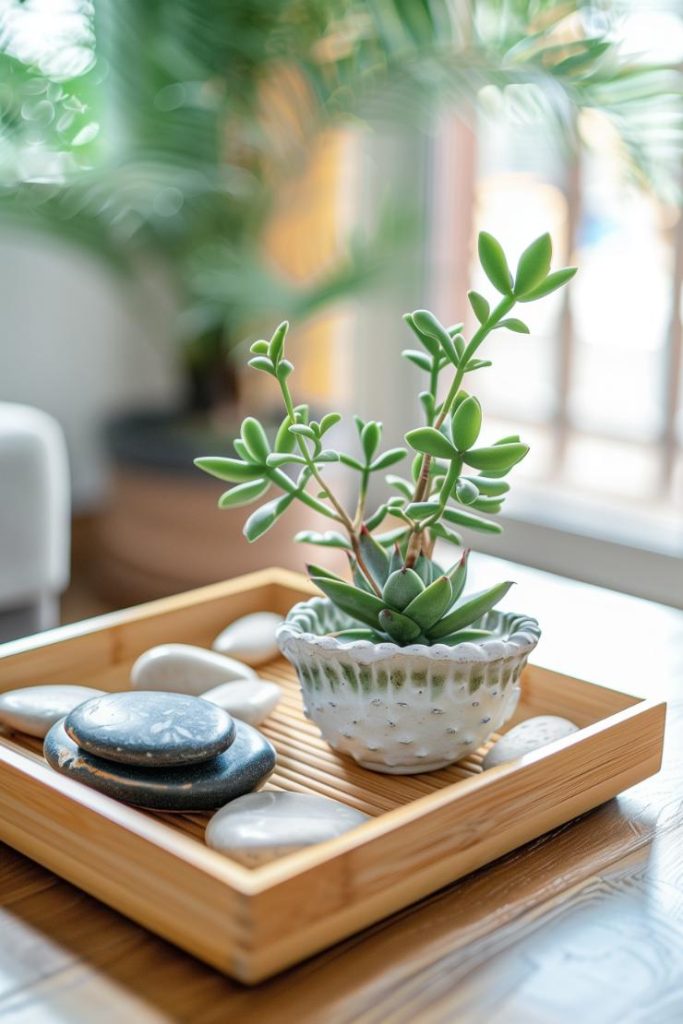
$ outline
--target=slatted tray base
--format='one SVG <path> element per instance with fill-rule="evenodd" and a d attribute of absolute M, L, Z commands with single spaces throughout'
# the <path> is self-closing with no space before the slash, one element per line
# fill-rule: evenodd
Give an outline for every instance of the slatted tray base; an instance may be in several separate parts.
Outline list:
<path fill-rule="evenodd" d="M 581 727 L 578 732 L 520 760 L 483 772 L 480 763 L 490 743 L 462 762 L 439 771 L 411 777 L 371 773 L 332 751 L 304 715 L 298 685 L 290 665 L 280 658 L 260 671 L 283 686 L 284 698 L 262 728 L 278 750 L 278 765 L 266 788 L 323 794 L 366 812 L 373 820 L 338 838 L 251 870 L 207 848 L 202 841 L 208 815 L 161 815 L 130 808 L 50 770 L 42 758 L 40 743 L 12 733 L 0 734 L 0 838 L 127 915 L 223 971 L 252 984 L 402 907 L 607 799 L 660 768 L 665 706 L 534 667 L 525 670 L 520 703 L 512 723 L 536 714 L 566 715 Z M 274 569 L 0 647 L 0 690 L 43 683 L 74 682 L 108 690 L 126 689 L 133 660 L 152 645 L 172 641 L 206 645 L 230 620 L 258 609 L 283 612 L 313 591 L 309 583 L 295 574 Z"/>
<path fill-rule="evenodd" d="M 276 682 L 282 687 L 283 697 L 279 705 L 260 729 L 273 742 L 278 754 L 277 768 L 263 789 L 317 794 L 333 798 L 375 817 L 464 779 L 480 774 L 482 760 L 486 752 L 499 736 L 495 732 L 486 744 L 466 759 L 439 771 L 412 776 L 395 776 L 369 772 L 355 765 L 350 759 L 336 754 L 322 739 L 316 726 L 304 717 L 299 685 L 293 669 L 285 659 L 279 658 L 259 670 L 262 677 Z M 166 814 L 144 812 L 201 841 L 211 814 Z M 39 762 L 43 762 L 42 741 L 21 734 L 0 730 L 5 742 Z"/>

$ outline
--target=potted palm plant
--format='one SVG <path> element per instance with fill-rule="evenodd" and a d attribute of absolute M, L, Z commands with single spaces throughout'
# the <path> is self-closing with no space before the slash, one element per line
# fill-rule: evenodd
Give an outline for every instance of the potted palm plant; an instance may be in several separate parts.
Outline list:
<path fill-rule="evenodd" d="M 255 341 L 249 365 L 279 382 L 285 414 L 272 447 L 258 418 L 247 417 L 234 444 L 235 457 L 205 457 L 195 460 L 200 469 L 232 485 L 219 500 L 220 508 L 235 508 L 258 501 L 274 488 L 281 493 L 252 511 L 243 529 L 251 542 L 264 535 L 294 502 L 302 502 L 333 522 L 334 528 L 324 533 L 300 532 L 295 540 L 347 551 L 350 578 L 345 579 L 317 564 L 308 565 L 309 576 L 324 595 L 296 605 L 278 631 L 280 648 L 297 669 L 307 711 L 331 746 L 354 757 L 364 767 L 395 774 L 433 770 L 464 757 L 504 724 L 516 708 L 519 675 L 540 635 L 538 623 L 527 615 L 496 610 L 512 584 L 507 580 L 474 595 L 466 592 L 468 554 L 459 531 L 501 532 L 495 520 L 510 487 L 505 477 L 529 450 L 517 435 L 481 443 L 482 410 L 478 399 L 462 387 L 466 378 L 492 364 L 479 356 L 481 346 L 492 331 L 529 332 L 523 320 L 509 315 L 516 304 L 537 300 L 563 286 L 576 272 L 572 267 L 551 272 L 551 239 L 546 233 L 522 252 L 514 276 L 499 242 L 483 231 L 477 246 L 483 270 L 498 294 L 493 302 L 473 290 L 468 295 L 478 326 L 468 341 L 460 323 L 446 328 L 430 311 L 418 310 L 403 317 L 421 345 L 402 354 L 427 373 L 427 387 L 420 395 L 425 422 L 404 434 L 413 455 L 410 476 L 388 473 L 384 479 L 393 494 L 371 512 L 366 507 L 369 478 L 404 461 L 410 452 L 402 447 L 381 452 L 381 423 L 356 419 L 361 451 L 351 454 L 326 446 L 326 434 L 342 417 L 335 411 L 313 421 L 306 406 L 295 404 L 289 381 L 294 368 L 285 351 L 288 323 L 281 324 L 270 339 Z M 341 462 L 358 477 L 355 510 L 347 509 L 325 479 L 325 468 Z M 450 566 L 441 566 L 433 549 L 440 538 L 462 549 Z"/>

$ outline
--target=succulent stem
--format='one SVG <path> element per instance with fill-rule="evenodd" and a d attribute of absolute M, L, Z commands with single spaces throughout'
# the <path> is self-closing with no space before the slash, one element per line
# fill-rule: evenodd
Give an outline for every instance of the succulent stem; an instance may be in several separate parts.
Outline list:
<path fill-rule="evenodd" d="M 488 318 L 475 333 L 460 360 L 448 393 L 440 412 L 434 423 L 434 427 L 439 430 L 448 415 L 459 391 L 466 372 L 467 364 L 487 336 L 515 304 L 515 297 L 511 295 L 503 298 Z M 412 502 L 424 501 L 428 493 L 430 477 L 431 455 L 425 454 L 422 460 L 420 471 L 413 495 Z M 404 565 L 409 568 L 413 566 L 422 549 L 425 524 L 421 524 L 419 528 L 414 528 L 410 535 Z M 440 517 L 434 517 L 434 522 Z"/>
<path fill-rule="evenodd" d="M 304 439 L 301 435 L 297 435 L 296 440 L 302 456 L 305 460 L 310 472 L 334 510 L 334 516 L 346 529 L 359 569 L 373 590 L 375 594 L 380 595 L 380 590 L 368 569 L 363 558 L 360 546 L 359 535 L 354 523 L 325 481 L 310 453 Z M 286 378 L 281 378 L 279 382 L 286 410 L 291 422 L 295 423 L 296 419 L 293 401 Z M 361 522 L 365 498 L 363 494 L 361 509 Z"/>

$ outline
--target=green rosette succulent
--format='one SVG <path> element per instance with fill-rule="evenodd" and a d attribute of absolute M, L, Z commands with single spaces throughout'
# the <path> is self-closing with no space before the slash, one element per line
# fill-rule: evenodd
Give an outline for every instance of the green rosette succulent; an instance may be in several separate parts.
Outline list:
<path fill-rule="evenodd" d="M 279 382 L 285 415 L 272 443 L 258 418 L 246 417 L 233 444 L 234 456 L 195 459 L 198 468 L 232 485 L 217 502 L 222 509 L 254 504 L 274 490 L 276 495 L 257 507 L 246 520 L 244 534 L 250 542 L 262 536 L 296 500 L 335 522 L 335 529 L 323 532 L 303 531 L 294 537 L 300 542 L 346 550 L 349 561 L 349 581 L 313 563 L 307 567 L 312 582 L 355 623 L 335 636 L 381 642 L 455 645 L 490 635 L 475 624 L 506 595 L 512 583 L 507 580 L 479 593 L 466 594 L 468 549 L 460 531 L 498 533 L 503 529 L 496 520 L 510 488 L 505 477 L 529 452 L 518 435 L 503 437 L 491 444 L 479 444 L 483 415 L 479 400 L 463 388 L 464 377 L 492 365 L 477 355 L 485 338 L 496 329 L 529 334 L 526 323 L 509 315 L 515 305 L 540 299 L 566 284 L 577 270 L 571 267 L 551 272 L 551 236 L 544 234 L 524 249 L 513 275 L 501 245 L 487 232 L 479 234 L 478 251 L 483 270 L 497 294 L 495 303 L 473 290 L 468 297 L 478 325 L 468 342 L 461 323 L 446 327 L 428 310 L 418 310 L 403 317 L 421 347 L 405 349 L 402 355 L 427 374 L 427 387 L 419 395 L 425 422 L 406 433 L 405 439 L 413 454 L 409 477 L 387 472 L 384 479 L 392 494 L 371 512 L 366 508 L 370 476 L 390 469 L 408 456 L 408 448 L 400 447 L 381 451 L 382 423 L 355 417 L 359 452 L 341 452 L 327 443 L 326 436 L 343 417 L 331 411 L 318 420 L 310 419 L 308 405 L 295 404 L 288 381 L 295 367 L 284 355 L 288 324 L 282 322 L 270 339 L 253 342 L 249 365 Z M 357 475 L 357 498 L 353 512 L 344 507 L 324 475 L 331 463 L 341 464 Z M 462 550 L 458 560 L 446 571 L 433 558 L 436 540 L 450 541 Z M 439 387 L 444 374 L 451 375 L 447 388 Z M 387 530 L 387 518 L 399 524 Z"/>

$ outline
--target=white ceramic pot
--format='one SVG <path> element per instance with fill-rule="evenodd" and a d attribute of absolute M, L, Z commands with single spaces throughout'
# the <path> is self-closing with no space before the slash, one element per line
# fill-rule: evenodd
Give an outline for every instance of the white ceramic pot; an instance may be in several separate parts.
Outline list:
<path fill-rule="evenodd" d="M 442 644 L 399 646 L 391 642 L 345 641 L 326 635 L 349 626 L 352 621 L 326 598 L 314 598 L 294 606 L 276 633 L 280 649 L 297 670 L 307 715 L 318 725 L 325 740 L 336 750 L 351 756 L 363 767 L 384 773 L 405 774 L 432 771 L 459 760 L 476 749 L 512 716 L 519 698 L 519 676 L 541 633 L 536 620 L 513 613 L 489 612 L 476 626 L 494 631 L 494 637 L 477 643 L 463 643 L 454 648 Z"/>

